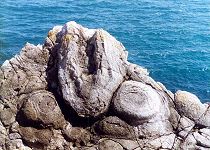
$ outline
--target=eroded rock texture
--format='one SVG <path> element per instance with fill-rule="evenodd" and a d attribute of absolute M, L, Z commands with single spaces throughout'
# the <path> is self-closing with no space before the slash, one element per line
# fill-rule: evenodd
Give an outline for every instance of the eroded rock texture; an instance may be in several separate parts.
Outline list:
<path fill-rule="evenodd" d="M 0 69 L 0 149 L 5 150 L 13 150 L 17 149 L 26 150 L 34 149 L 65 150 L 125 150 L 172 149 L 176 150 L 183 149 L 210 149 L 210 109 L 209 104 L 202 104 L 196 96 L 188 92 L 182 91 L 178 91 L 174 94 L 168 90 L 164 85 L 152 79 L 146 69 L 142 67 L 127 61 L 127 52 L 122 44 L 107 32 L 101 29 L 88 29 L 81 26 L 74 22 L 69 22 L 62 26 L 56 26 L 49 32 L 44 44 L 35 46 L 27 43 L 20 53 L 13 58 L 4 62 Z"/>
<path fill-rule="evenodd" d="M 113 94 L 122 82 L 126 73 L 126 68 L 124 64 L 127 60 L 125 49 L 122 44 L 105 31 L 101 29 L 97 30 L 89 30 L 82 27 L 72 22 L 65 24 L 61 31 L 61 46 L 58 52 L 58 77 L 61 88 L 63 95 L 63 97 L 72 108 L 81 116 L 97 116 L 106 111 L 109 107 L 111 100 Z"/>

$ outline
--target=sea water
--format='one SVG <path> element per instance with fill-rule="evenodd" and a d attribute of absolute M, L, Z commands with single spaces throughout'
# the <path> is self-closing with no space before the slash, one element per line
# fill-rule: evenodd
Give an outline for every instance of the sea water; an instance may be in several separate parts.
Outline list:
<path fill-rule="evenodd" d="M 48 31 L 55 25 L 62 25 L 68 21 L 72 20 L 90 28 L 102 28 L 108 31 L 120 41 L 121 41 L 129 52 L 129 61 L 143 66 L 149 70 L 150 74 L 156 81 L 160 81 L 169 89 L 174 92 L 179 89 L 186 90 L 195 94 L 204 102 L 210 100 L 210 0 L 190 0 L 186 1 L 182 0 L 106 0 L 53 0 L 49 1 L 45 0 L 2 0 L 0 3 L 0 64 L 12 57 L 17 53 L 19 53 L 24 44 L 28 42 L 36 44 L 43 43 Z"/>

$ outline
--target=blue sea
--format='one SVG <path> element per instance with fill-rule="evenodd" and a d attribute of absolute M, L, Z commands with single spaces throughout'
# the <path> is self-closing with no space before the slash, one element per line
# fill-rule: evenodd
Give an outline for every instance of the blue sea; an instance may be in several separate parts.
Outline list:
<path fill-rule="evenodd" d="M 0 64 L 17 54 L 26 42 L 37 44 L 40 43 L 42 44 L 49 30 L 56 25 L 62 25 L 67 22 L 72 20 L 90 28 L 102 28 L 106 30 L 122 42 L 129 52 L 129 61 L 133 62 L 145 67 L 150 71 L 150 75 L 157 81 L 161 82 L 169 89 L 174 92 L 179 89 L 189 91 L 197 95 L 203 102 L 210 101 L 210 0 L 116 0 L 53 0 L 49 1 L 45 0 L 2 0 L 0 3 Z"/>

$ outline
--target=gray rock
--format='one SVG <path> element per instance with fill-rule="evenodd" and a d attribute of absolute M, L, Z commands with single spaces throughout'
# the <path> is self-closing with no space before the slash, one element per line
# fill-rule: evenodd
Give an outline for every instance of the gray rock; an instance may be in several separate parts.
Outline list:
<path fill-rule="evenodd" d="M 69 141 L 75 143 L 76 146 L 85 146 L 89 143 L 91 138 L 91 134 L 89 133 L 90 132 L 82 128 L 76 127 L 71 127 L 67 126 L 63 131 L 63 133 L 67 139 Z"/>
<path fill-rule="evenodd" d="M 0 122 L 0 149 L 2 149 L 2 150 L 6 149 L 5 146 L 5 145 L 7 138 L 8 133 L 7 133 L 6 129 L 3 125 L 1 121 Z"/>
<path fill-rule="evenodd" d="M 33 150 L 29 147 L 24 145 L 21 139 L 13 139 L 15 140 L 11 140 L 6 143 L 6 150 Z"/>
<path fill-rule="evenodd" d="M 52 131 L 48 129 L 38 129 L 31 127 L 20 127 L 19 130 L 19 132 L 23 139 L 28 145 L 28 146 L 40 149 L 46 149 L 46 147 L 50 144 L 51 138 L 52 140 L 53 135 Z"/>
<path fill-rule="evenodd" d="M 193 135 L 195 139 L 199 145 L 205 147 L 206 148 L 210 148 L 210 136 L 205 134 L 202 134 L 201 132 L 201 134 L 197 132 L 194 132 Z"/>
<path fill-rule="evenodd" d="M 139 139 L 132 140 L 120 139 L 111 139 L 114 141 L 120 144 L 124 149 L 129 150 L 133 150 L 139 147 L 139 144 L 137 140 Z"/>
<path fill-rule="evenodd" d="M 69 143 L 67 142 L 63 136 L 62 132 L 59 130 L 53 130 L 53 137 L 50 142 L 48 147 L 47 148 L 47 149 L 52 150 L 66 150 L 66 149 L 68 150 L 68 148 L 70 149 Z"/>
<path fill-rule="evenodd" d="M 139 138 L 143 138 L 160 137 L 163 135 L 173 134 L 171 133 L 173 133 L 173 129 L 169 121 L 165 120 L 155 120 L 157 121 L 152 121 L 147 123 L 143 123 L 143 124 L 137 126 L 138 131 L 136 132 L 139 137 Z"/>
<path fill-rule="evenodd" d="M 9 137 L 10 140 L 21 139 L 21 137 L 19 133 L 11 133 L 10 132 Z"/>
<path fill-rule="evenodd" d="M 161 86 L 156 82 L 149 76 L 147 75 L 149 75 L 148 71 L 144 68 L 140 66 L 134 64 L 128 63 L 127 64 L 127 75 L 129 78 L 129 79 L 140 82 L 144 83 L 151 86 L 153 88 L 157 90 L 162 90 L 162 86 Z"/>
<path fill-rule="evenodd" d="M 49 55 L 47 50 L 43 49 L 41 45 L 35 46 L 31 44 L 27 43 L 20 53 L 20 55 L 17 55 L 13 58 L 4 62 L 1 67 L 1 71 L 3 75 L 3 76 L 0 81 L 1 85 L 0 88 L 0 99 L 2 104 L 4 104 L 7 109 L 11 109 L 11 112 L 15 114 L 17 113 L 19 107 L 21 107 L 22 101 L 21 97 L 30 93 L 37 90 L 45 89 L 47 88 L 46 75 L 47 62 Z"/>
<path fill-rule="evenodd" d="M 146 147 L 154 149 L 171 149 L 173 148 L 176 135 L 174 134 L 170 134 L 166 135 L 163 135 L 158 138 L 156 138 L 148 140 L 149 141 L 145 144 L 145 148 Z"/>
<path fill-rule="evenodd" d="M 199 132 L 208 136 L 210 136 L 210 128 L 203 128 L 198 131 L 201 131 Z"/>
<path fill-rule="evenodd" d="M 41 90 L 43 91 L 37 91 L 30 94 L 26 102 L 23 104 L 22 108 L 21 112 L 22 111 L 25 118 L 23 119 L 30 121 L 30 122 L 35 124 L 38 123 L 42 125 L 43 126 L 52 126 L 57 129 L 58 128 L 62 128 L 65 124 L 65 120 L 60 108 L 57 103 L 53 94 L 47 91 Z"/>
<path fill-rule="evenodd" d="M 9 107 L 8 109 L 4 109 L 4 110 L 0 112 L 0 119 L 2 123 L 6 126 L 10 125 L 11 123 L 15 122 L 15 114 Z"/>
<path fill-rule="evenodd" d="M 120 144 L 115 142 L 112 140 L 102 140 L 99 145 L 98 148 L 100 150 L 112 150 L 110 149 L 119 150 L 123 150 L 123 148 Z"/>
<path fill-rule="evenodd" d="M 172 126 L 175 130 L 178 128 L 179 122 L 181 117 L 177 111 L 175 107 L 169 107 L 170 113 L 169 120 Z"/>
<path fill-rule="evenodd" d="M 121 83 L 126 73 L 124 65 L 123 65 L 127 58 L 126 54 L 125 49 L 121 43 L 104 30 L 93 30 L 84 28 L 74 22 L 68 22 L 62 29 L 62 38 L 61 47 L 58 52 L 59 56 L 58 71 L 58 77 L 64 98 L 71 107 L 81 116 L 97 116 L 105 112 L 108 108 L 113 94 L 118 87 Z"/>
<path fill-rule="evenodd" d="M 196 121 L 203 115 L 206 110 L 206 108 L 200 101 L 196 96 L 188 92 L 184 91 L 177 91 L 175 94 L 175 103 L 178 110 L 180 114 L 185 116 L 195 121 Z"/>
<path fill-rule="evenodd" d="M 132 126 L 128 125 L 127 123 L 115 116 L 110 116 L 97 123 L 96 124 L 94 128 L 95 132 L 99 135 L 105 137 L 119 138 L 130 139 L 135 139 L 135 134 Z"/>
<path fill-rule="evenodd" d="M 156 116 L 157 113 L 159 113 L 161 108 L 162 102 L 160 95 L 151 87 L 147 85 L 140 82 L 132 81 L 124 81 L 121 86 L 117 92 L 116 96 L 114 99 L 114 108 L 117 113 L 132 124 L 138 125 L 148 121 L 149 120 Z"/>
<path fill-rule="evenodd" d="M 206 110 L 196 122 L 197 124 L 202 125 L 208 127 L 210 127 L 210 105 L 208 104 L 202 104 L 206 107 L 205 111 Z"/>
<path fill-rule="evenodd" d="M 179 136 L 185 139 L 188 135 L 191 131 L 192 132 L 193 127 L 194 129 L 195 123 L 193 121 L 186 117 L 181 117 L 179 121 L 178 128 L 177 126 L 177 131 Z"/>
<path fill-rule="evenodd" d="M 187 137 L 182 141 L 179 147 L 181 147 L 179 148 L 184 150 L 187 149 L 195 149 L 197 142 L 194 137 L 192 133 L 189 133 Z"/>

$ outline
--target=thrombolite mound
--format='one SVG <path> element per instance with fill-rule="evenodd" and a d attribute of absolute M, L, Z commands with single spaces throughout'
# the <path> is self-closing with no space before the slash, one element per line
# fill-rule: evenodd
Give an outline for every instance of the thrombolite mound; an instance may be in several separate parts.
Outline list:
<path fill-rule="evenodd" d="M 147 70 L 140 66 L 131 63 L 127 61 L 127 52 L 122 44 L 107 32 L 101 29 L 88 29 L 81 26 L 74 22 L 69 22 L 62 26 L 55 26 L 49 33 L 44 44 L 35 46 L 27 43 L 20 53 L 13 58 L 4 62 L 0 69 L 0 149 L 6 150 L 23 149 L 59 149 L 64 150 L 68 149 L 101 150 L 118 149 L 122 150 L 159 149 L 210 149 L 210 109 L 208 104 L 202 104 L 196 96 L 190 93 L 183 91 L 179 91 L 174 94 L 168 90 L 160 83 L 153 80 L 148 74 Z"/>

